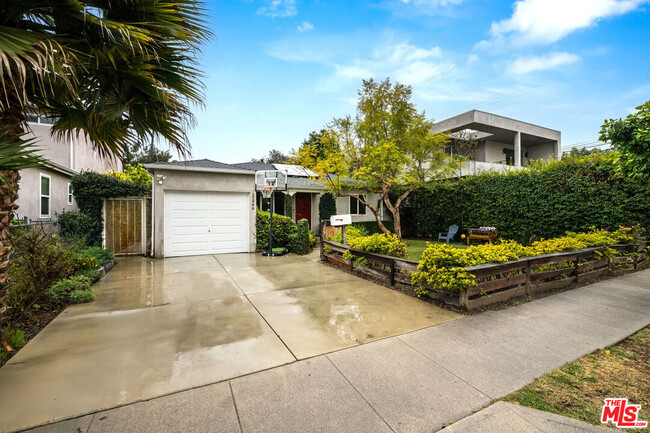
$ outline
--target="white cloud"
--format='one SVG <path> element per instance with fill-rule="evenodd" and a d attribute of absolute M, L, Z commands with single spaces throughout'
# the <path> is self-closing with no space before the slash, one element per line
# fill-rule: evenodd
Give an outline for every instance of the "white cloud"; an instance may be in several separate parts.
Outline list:
<path fill-rule="evenodd" d="M 579 56 L 565 52 L 554 52 L 546 55 L 526 57 L 520 58 L 511 63 L 508 69 L 508 73 L 517 75 L 526 74 L 535 71 L 549 70 L 564 65 L 570 64 L 580 60 Z"/>
<path fill-rule="evenodd" d="M 479 56 L 475 54 L 470 54 L 467 59 L 467 63 L 471 64 L 479 60 Z"/>
<path fill-rule="evenodd" d="M 258 9 L 257 14 L 268 16 L 274 18 L 278 17 L 282 18 L 295 16 L 297 13 L 296 0 L 272 0 L 269 2 L 267 1 L 268 5 Z"/>
<path fill-rule="evenodd" d="M 490 30 L 491 40 L 479 42 L 478 47 L 486 47 L 495 43 L 509 41 L 516 45 L 542 45 L 554 43 L 571 33 L 577 30 L 595 25 L 599 21 L 605 18 L 625 14 L 637 8 L 650 0 L 517 0 L 514 5 L 514 12 L 511 18 L 497 22 L 493 22 Z"/>
<path fill-rule="evenodd" d="M 306 21 L 303 21 L 297 28 L 298 32 L 303 33 L 308 31 L 313 30 L 314 26 L 310 22 Z"/>

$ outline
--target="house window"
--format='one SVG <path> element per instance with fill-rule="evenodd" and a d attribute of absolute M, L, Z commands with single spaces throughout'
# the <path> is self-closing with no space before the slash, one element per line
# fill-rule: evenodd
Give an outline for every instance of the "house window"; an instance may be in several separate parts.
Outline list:
<path fill-rule="evenodd" d="M 366 213 L 366 208 L 365 204 L 361 203 L 357 198 L 353 197 L 349 197 L 350 201 L 350 214 L 357 215 L 365 215 Z M 363 195 L 359 195 L 356 197 L 358 197 L 365 201 L 367 196 Z"/>
<path fill-rule="evenodd" d="M 50 218 L 51 190 L 51 177 L 48 175 L 40 173 L 40 218 Z"/>
<path fill-rule="evenodd" d="M 71 183 L 68 183 L 68 205 L 73 205 L 73 196 L 72 187 Z"/>

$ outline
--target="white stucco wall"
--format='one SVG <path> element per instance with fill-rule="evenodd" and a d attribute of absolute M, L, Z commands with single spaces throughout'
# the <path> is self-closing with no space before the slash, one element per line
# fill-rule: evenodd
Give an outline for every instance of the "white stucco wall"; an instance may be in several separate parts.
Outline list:
<path fill-rule="evenodd" d="M 350 214 L 350 197 L 345 196 L 336 198 L 337 214 Z M 366 215 L 360 215 L 352 214 L 352 222 L 359 222 L 376 221 L 375 216 L 370 209 L 366 209 Z M 380 196 L 379 194 L 373 193 L 366 193 L 367 201 L 375 205 Z M 382 220 L 392 220 L 392 215 L 388 209 L 387 210 L 384 205 Z M 358 192 L 360 194 L 364 193 Z"/>
<path fill-rule="evenodd" d="M 194 192 L 242 192 L 249 193 L 249 252 L 255 252 L 256 232 L 255 228 L 256 212 L 254 181 L 254 172 L 243 174 L 204 172 L 190 170 L 171 170 L 155 169 L 154 173 L 153 192 L 154 248 L 154 257 L 159 258 L 164 257 L 164 243 L 165 223 L 164 218 L 165 202 L 165 191 Z M 157 175 L 166 176 L 161 186 L 156 180 Z"/>

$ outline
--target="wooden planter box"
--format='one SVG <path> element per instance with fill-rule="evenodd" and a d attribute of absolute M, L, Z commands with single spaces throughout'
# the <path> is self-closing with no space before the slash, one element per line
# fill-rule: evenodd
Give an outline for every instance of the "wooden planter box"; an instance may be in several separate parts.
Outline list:
<path fill-rule="evenodd" d="M 646 243 L 639 245 L 614 245 L 522 258 L 518 260 L 499 263 L 492 263 L 468 267 L 467 271 L 476 277 L 477 284 L 458 293 L 430 289 L 427 296 L 441 300 L 448 304 L 471 309 L 503 301 L 515 297 L 529 296 L 538 293 L 565 288 L 575 283 L 582 283 L 595 280 L 605 276 L 620 275 L 650 267 L 650 256 L 642 251 L 647 247 Z M 417 271 L 418 262 L 356 250 L 337 242 L 321 240 L 321 259 L 346 269 L 361 276 L 379 279 L 392 286 L 398 285 L 412 287 L 411 274 Z M 342 257 L 347 250 L 354 256 L 367 259 L 370 263 L 366 266 L 356 266 L 353 260 L 347 260 Z M 600 254 L 609 248 L 618 252 L 615 257 L 605 258 Z M 535 269 L 544 266 L 565 264 L 562 268 L 549 270 Z"/>

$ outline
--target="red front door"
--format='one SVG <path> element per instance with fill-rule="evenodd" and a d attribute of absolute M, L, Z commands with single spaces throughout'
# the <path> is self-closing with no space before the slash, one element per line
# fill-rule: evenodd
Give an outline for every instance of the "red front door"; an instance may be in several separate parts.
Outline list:
<path fill-rule="evenodd" d="M 296 222 L 303 218 L 308 220 L 309 224 L 309 229 L 311 230 L 311 193 L 296 193 L 294 197 L 295 213 L 295 220 Z"/>

